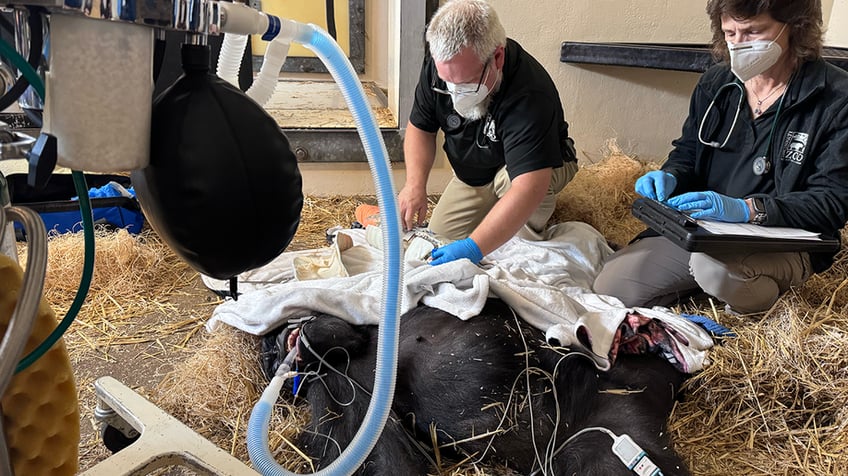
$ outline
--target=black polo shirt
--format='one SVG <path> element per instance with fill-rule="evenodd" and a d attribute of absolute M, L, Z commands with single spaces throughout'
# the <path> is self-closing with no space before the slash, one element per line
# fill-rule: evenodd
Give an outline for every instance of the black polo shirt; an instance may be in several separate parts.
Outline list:
<path fill-rule="evenodd" d="M 472 122 L 457 115 L 450 97 L 432 90 L 433 85 L 445 90 L 446 83 L 438 77 L 433 59 L 429 56 L 423 64 L 409 121 L 417 128 L 434 133 L 441 129 L 445 136 L 444 149 L 457 178 L 472 186 L 480 186 L 490 183 L 499 169 L 505 165 L 510 179 L 534 170 L 561 167 L 564 162 L 577 161 L 572 139 L 568 135 L 568 130 L 557 89 L 546 70 L 514 40 L 507 39 L 502 82 L 492 98 L 486 117 Z"/>

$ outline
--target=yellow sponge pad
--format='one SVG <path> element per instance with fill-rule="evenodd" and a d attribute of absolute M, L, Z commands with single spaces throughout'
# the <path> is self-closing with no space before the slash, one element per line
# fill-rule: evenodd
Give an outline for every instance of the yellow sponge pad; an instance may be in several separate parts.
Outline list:
<path fill-rule="evenodd" d="M 78 465 L 78 450 L 80 434 L 77 393 L 67 351 L 61 339 L 46 353 L 29 367 L 15 376 L 2 399 L 3 424 L 6 431 L 6 438 L 15 475 L 31 476 L 46 475 L 56 476 L 76 474 Z M 0 336 L 5 334 L 19 295 L 22 282 L 22 270 L 16 262 L 0 252 Z M 24 355 L 30 352 L 48 336 L 58 324 L 50 305 L 42 298 L 32 333 L 26 345 Z"/>

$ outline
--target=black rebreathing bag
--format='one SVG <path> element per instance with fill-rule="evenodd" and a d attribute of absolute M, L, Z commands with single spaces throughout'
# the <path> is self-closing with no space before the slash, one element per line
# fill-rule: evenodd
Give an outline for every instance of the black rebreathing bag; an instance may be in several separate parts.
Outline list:
<path fill-rule="evenodd" d="M 131 177 L 140 204 L 150 224 L 173 250 L 199 272 L 218 279 L 228 279 L 242 272 L 268 263 L 285 250 L 296 232 L 303 204 L 302 181 L 296 158 L 287 139 L 272 117 L 239 89 L 222 80 L 209 71 L 209 50 L 207 46 L 183 45 L 182 54 L 184 74 L 155 100 L 152 111 L 150 163 L 146 168 L 132 172 Z"/>

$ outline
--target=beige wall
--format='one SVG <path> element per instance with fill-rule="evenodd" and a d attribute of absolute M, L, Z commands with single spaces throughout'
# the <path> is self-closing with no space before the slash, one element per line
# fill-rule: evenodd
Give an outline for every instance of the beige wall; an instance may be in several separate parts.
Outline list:
<path fill-rule="evenodd" d="M 832 9 L 829 14 L 828 29 L 826 39 L 826 45 L 831 46 L 848 47 L 848 0 L 837 0 L 827 3 L 832 3 Z"/>
<path fill-rule="evenodd" d="M 619 0 L 569 1 L 547 0 L 533 2 L 535 8 L 528 8 L 525 3 L 506 0 L 492 0 L 509 35 L 517 40 L 547 68 L 559 88 L 567 120 L 582 161 L 600 159 L 606 141 L 615 137 L 626 152 L 648 159 L 661 159 L 667 154 L 671 140 L 677 136 L 688 107 L 688 100 L 697 78 L 697 74 L 638 68 L 566 64 L 559 61 L 561 41 L 632 42 L 706 42 L 711 38 L 703 2 L 663 0 L 623 1 Z"/>
<path fill-rule="evenodd" d="M 638 68 L 566 64 L 559 61 L 561 41 L 705 43 L 710 39 L 708 20 L 704 10 L 706 1 L 678 0 L 490 0 L 497 10 L 509 36 L 517 40 L 545 66 L 558 86 L 566 115 L 582 164 L 602 158 L 606 141 L 614 137 L 626 153 L 649 160 L 663 160 L 670 149 L 670 142 L 678 136 L 698 74 Z M 305 192 L 312 194 L 342 194 L 373 193 L 373 186 L 367 166 L 363 164 L 330 165 L 322 164 L 304 164 Z M 823 0 L 825 22 L 828 27 L 827 45 L 848 47 L 848 0 Z M 369 16 L 367 46 L 368 55 L 384 54 L 392 59 L 391 45 L 393 33 L 383 20 L 376 21 Z M 378 82 L 391 81 L 391 63 L 367 58 L 368 76 Z M 450 170 L 441 156 L 429 182 L 429 191 L 439 193 L 450 176 Z M 367 0 L 366 8 L 392 19 L 400 0 Z M 395 186 L 398 190 L 403 184 L 402 164 L 395 167 Z"/>
<path fill-rule="evenodd" d="M 365 79 L 372 80 L 385 87 L 388 82 L 389 66 L 389 57 L 395 57 L 394 51 L 390 51 L 389 30 L 387 26 L 396 13 L 394 9 L 390 9 L 389 0 L 365 0 L 365 6 L 366 16 L 365 20 L 366 40 L 366 68 Z"/>

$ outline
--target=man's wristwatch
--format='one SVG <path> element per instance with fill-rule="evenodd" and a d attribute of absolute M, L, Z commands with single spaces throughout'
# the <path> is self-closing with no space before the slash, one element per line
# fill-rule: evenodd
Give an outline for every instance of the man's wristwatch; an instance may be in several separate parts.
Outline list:
<path fill-rule="evenodd" d="M 755 213 L 751 220 L 751 223 L 759 225 L 763 224 L 767 219 L 767 213 L 764 200 L 759 197 L 752 197 L 751 202 Z"/>

